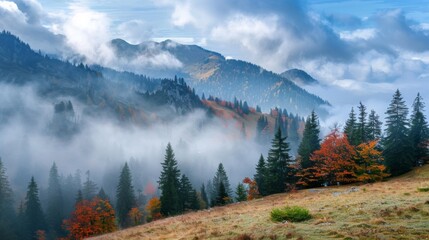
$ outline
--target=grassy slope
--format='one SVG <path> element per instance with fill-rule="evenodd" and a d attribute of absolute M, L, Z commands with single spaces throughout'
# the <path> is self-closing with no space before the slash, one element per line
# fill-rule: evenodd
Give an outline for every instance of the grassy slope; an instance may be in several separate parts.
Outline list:
<path fill-rule="evenodd" d="M 168 218 L 140 226 L 98 237 L 97 239 L 235 239 L 242 234 L 247 234 L 256 239 L 429 239 L 429 193 L 416 191 L 418 187 L 429 186 L 429 164 L 403 176 L 379 183 L 356 186 L 356 191 L 351 191 L 353 185 L 303 190 L 287 194 L 279 194 L 247 202 L 187 214 L 180 216 Z M 272 208 L 285 206 L 283 205 L 299 205 L 310 209 L 314 219 L 301 223 L 275 223 L 270 220 L 270 212 Z"/>

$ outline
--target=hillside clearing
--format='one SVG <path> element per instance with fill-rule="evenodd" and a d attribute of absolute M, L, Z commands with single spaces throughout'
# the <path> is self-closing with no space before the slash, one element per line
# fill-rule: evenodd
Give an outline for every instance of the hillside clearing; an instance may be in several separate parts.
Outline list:
<path fill-rule="evenodd" d="M 165 219 L 106 235 L 100 236 L 93 239 L 238 239 L 246 234 L 255 239 L 429 239 L 429 193 L 417 191 L 421 187 L 429 186 L 429 164 L 400 177 L 391 179 L 389 181 L 371 184 L 342 186 L 303 190 L 293 193 L 279 194 L 247 202 L 233 204 L 204 211 L 195 212 Z M 297 205 L 308 208 L 313 216 L 311 220 L 299 223 L 275 223 L 270 220 L 270 211 L 276 207 L 281 207 L 287 205 Z"/>

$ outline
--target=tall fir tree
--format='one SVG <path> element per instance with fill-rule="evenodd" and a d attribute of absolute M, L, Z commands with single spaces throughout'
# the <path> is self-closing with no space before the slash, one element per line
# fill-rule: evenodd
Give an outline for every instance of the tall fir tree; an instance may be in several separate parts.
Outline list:
<path fill-rule="evenodd" d="M 383 154 L 387 168 L 392 175 L 398 175 L 411 170 L 413 163 L 413 150 L 411 142 L 409 138 L 409 122 L 407 118 L 408 113 L 408 109 L 399 90 L 397 90 L 393 96 L 393 98 L 386 112 L 386 128 L 385 135 L 383 142 L 384 149 Z"/>
<path fill-rule="evenodd" d="M 206 189 L 204 183 L 203 183 L 200 190 L 202 200 L 204 203 L 205 208 L 208 208 L 209 207 L 209 203 Z"/>
<path fill-rule="evenodd" d="M 96 183 L 90 179 L 90 173 L 89 169 L 86 173 L 87 177 L 86 181 L 83 183 L 82 194 L 84 199 L 86 200 L 90 200 L 94 197 L 95 197 L 98 191 L 98 188 Z"/>
<path fill-rule="evenodd" d="M 215 206 L 222 206 L 230 202 L 230 195 L 228 195 L 227 191 L 223 182 L 220 182 L 215 201 Z"/>
<path fill-rule="evenodd" d="M 184 211 L 192 209 L 192 202 L 194 195 L 192 185 L 188 177 L 184 174 L 183 173 L 180 179 L 179 192 L 180 212 L 184 212 Z"/>
<path fill-rule="evenodd" d="M 225 190 L 228 197 L 232 197 L 232 189 L 231 189 L 228 177 L 222 163 L 219 163 L 217 171 L 212 181 L 213 187 L 212 202 L 214 205 L 219 204 L 219 196 L 224 194 L 220 191 L 220 190 L 221 182 Z"/>
<path fill-rule="evenodd" d="M 58 173 L 58 169 L 54 161 L 50 170 L 48 182 L 48 190 L 47 188 L 48 196 L 48 203 L 46 211 L 46 218 L 50 228 L 52 232 L 53 237 L 56 238 L 64 235 L 65 233 L 62 227 L 64 216 L 64 211 L 63 213 L 64 205 L 64 201 L 61 187 L 60 182 L 60 177 Z"/>
<path fill-rule="evenodd" d="M 237 187 L 236 188 L 235 194 L 236 196 L 235 198 L 236 202 L 242 202 L 247 200 L 247 195 L 246 190 L 243 184 L 242 183 L 238 183 Z"/>
<path fill-rule="evenodd" d="M 418 166 L 424 163 L 429 161 L 429 148 L 428 150 L 429 142 L 429 130 L 425 115 L 424 114 L 424 103 L 422 98 L 419 92 L 413 103 L 413 109 L 411 117 L 410 139 L 413 147 L 414 153 L 413 157 L 414 157 L 413 165 Z"/>
<path fill-rule="evenodd" d="M 314 163 L 310 159 L 312 153 L 320 148 L 320 130 L 318 118 L 315 112 L 313 110 L 311 114 L 307 119 L 305 126 L 302 140 L 298 149 L 298 153 L 300 161 L 300 168 L 303 169 L 307 168 L 312 167 Z"/>
<path fill-rule="evenodd" d="M 267 160 L 267 193 L 270 194 L 285 192 L 287 184 L 294 184 L 291 180 L 293 174 L 293 169 L 291 165 L 294 163 L 291 158 L 289 154 L 289 145 L 286 141 L 287 138 L 282 136 L 281 128 L 279 128 L 276 133 L 272 142 L 272 146 L 269 152 Z"/>
<path fill-rule="evenodd" d="M 119 225 L 123 228 L 131 226 L 131 223 L 128 218 L 128 214 L 132 208 L 136 206 L 136 201 L 135 197 L 134 188 L 132 184 L 132 178 L 130 168 L 126 162 L 121 171 L 116 191 L 116 212 L 118 219 Z"/>
<path fill-rule="evenodd" d="M 28 188 L 27 194 L 25 200 L 25 209 L 24 213 L 26 224 L 26 238 L 31 239 L 37 239 L 37 234 L 35 233 L 39 230 L 47 232 L 47 225 L 45 217 L 41 207 L 39 196 L 39 192 L 37 184 L 34 179 L 34 177 L 32 177 L 30 182 Z"/>
<path fill-rule="evenodd" d="M 367 135 L 368 141 L 379 140 L 381 137 L 382 131 L 381 126 L 382 128 L 382 123 L 379 119 L 379 117 L 374 110 L 371 110 L 371 111 L 368 117 L 368 122 L 367 127 L 368 131 Z"/>
<path fill-rule="evenodd" d="M 367 117 L 366 106 L 361 103 L 363 102 L 360 102 L 359 105 L 358 110 L 359 108 L 359 113 L 358 118 L 356 132 L 356 146 L 362 143 L 368 142 L 367 141 L 368 132 L 367 127 Z"/>
<path fill-rule="evenodd" d="M 259 194 L 263 196 L 265 196 L 268 194 L 267 191 L 267 185 L 266 181 L 267 175 L 267 169 L 265 160 L 262 154 L 261 155 L 259 159 L 256 168 L 256 172 L 254 176 L 254 180 L 255 180 L 258 187 Z"/>
<path fill-rule="evenodd" d="M 161 214 L 164 216 L 168 216 L 175 215 L 180 213 L 179 190 L 180 182 L 180 171 L 178 168 L 174 153 L 170 143 L 168 143 L 166 150 L 165 158 L 162 164 L 162 170 L 159 181 L 158 181 L 161 192 L 160 200 L 161 202 Z"/>
<path fill-rule="evenodd" d="M 8 180 L 5 167 L 4 168 L 2 160 L 0 157 L 0 216 L 0 239 L 17 239 L 17 236 L 14 231 L 15 225 L 16 215 L 14 211 L 13 200 L 13 193 Z"/>
<path fill-rule="evenodd" d="M 357 121 L 355 112 L 353 106 L 350 113 L 349 112 L 349 117 L 347 121 L 346 122 L 344 129 L 344 132 L 346 135 L 349 143 L 356 146 L 359 140 L 358 139 Z"/>

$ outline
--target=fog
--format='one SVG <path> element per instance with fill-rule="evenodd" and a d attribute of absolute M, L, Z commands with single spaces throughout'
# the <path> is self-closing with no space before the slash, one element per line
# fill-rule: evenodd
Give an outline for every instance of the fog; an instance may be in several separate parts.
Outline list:
<path fill-rule="evenodd" d="M 63 98 L 72 101 L 80 128 L 79 132 L 69 139 L 60 138 L 50 133 L 49 128 L 54 112 L 54 104 L 63 99 L 47 100 L 38 96 L 31 86 L 19 87 L 0 85 L 0 155 L 7 169 L 7 173 L 18 199 L 22 200 L 32 174 L 42 189 L 46 187 L 50 168 L 55 161 L 62 176 L 73 174 L 79 168 L 83 174 L 89 169 L 91 179 L 113 197 L 121 168 L 125 162 L 129 162 L 133 174 L 135 189 L 144 191 L 144 187 L 149 183 L 157 186 L 166 146 L 171 141 L 181 171 L 189 177 L 196 188 L 213 177 L 219 163 L 223 163 L 233 187 L 246 176 L 253 176 L 256 163 L 261 153 L 266 154 L 265 150 L 261 152 L 262 147 L 249 140 L 242 140 L 240 130 L 235 123 L 216 119 L 208 119 L 204 111 L 196 111 L 185 116 L 180 116 L 171 121 L 155 123 L 147 127 L 119 124 L 111 118 L 92 118 L 82 115 L 84 105 L 71 98 Z"/>

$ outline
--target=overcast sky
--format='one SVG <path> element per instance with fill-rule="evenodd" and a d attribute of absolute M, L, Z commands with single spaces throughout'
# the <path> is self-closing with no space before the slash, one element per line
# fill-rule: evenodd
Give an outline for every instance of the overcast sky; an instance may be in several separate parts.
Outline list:
<path fill-rule="evenodd" d="M 429 101 L 429 0 L 410 1 L 386 0 L 310 0 L 306 1 L 284 0 L 143 0 L 84 0 L 76 1 L 54 0 L 0 0 L 0 28 L 8 30 L 20 37 L 34 48 L 67 56 L 76 53 L 87 56 L 89 63 L 110 64 L 111 53 L 104 44 L 113 38 L 122 38 L 132 43 L 150 40 L 160 41 L 170 39 L 187 44 L 196 44 L 221 53 L 225 56 L 252 62 L 278 73 L 291 68 L 302 68 L 325 85 L 308 89 L 340 107 L 336 112 L 342 112 L 361 101 L 383 113 L 395 89 L 399 88 L 404 94 L 409 105 L 419 90 L 425 99 Z M 157 63 L 166 65 L 174 63 L 176 67 L 181 65 L 167 55 L 157 59 Z"/>

